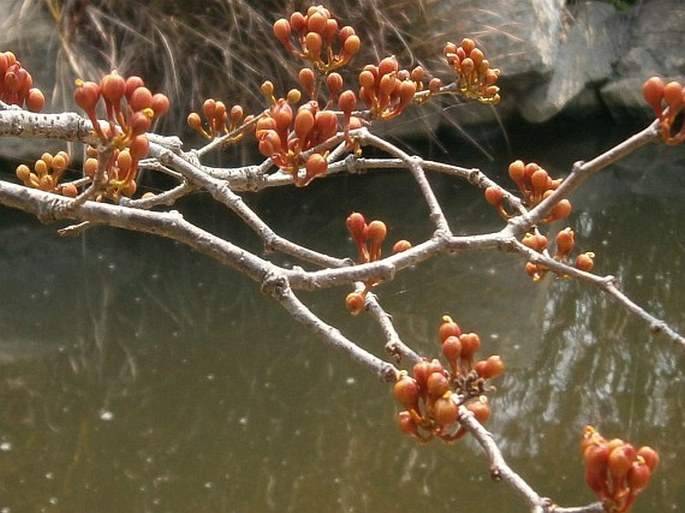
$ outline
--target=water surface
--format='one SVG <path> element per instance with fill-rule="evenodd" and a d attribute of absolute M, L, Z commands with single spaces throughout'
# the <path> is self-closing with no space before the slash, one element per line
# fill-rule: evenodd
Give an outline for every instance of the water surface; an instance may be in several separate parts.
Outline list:
<path fill-rule="evenodd" d="M 420 445 L 398 433 L 390 388 L 307 333 L 245 278 L 173 242 L 102 228 L 87 231 L 82 238 L 59 239 L 53 226 L 43 226 L 23 214 L 0 209 L 0 288 L 4 299 L 0 312 L 0 511 L 195 512 L 286 512 L 527 511 L 512 490 L 490 481 L 485 456 L 472 442 Z M 501 353 L 509 368 L 493 397 L 493 417 L 488 425 L 512 465 L 541 493 L 564 505 L 583 505 L 595 499 L 583 483 L 578 444 L 581 426 L 592 422 L 607 435 L 657 447 L 663 464 L 634 511 L 677 511 L 685 502 L 685 483 L 679 463 L 685 458 L 683 349 L 655 335 L 606 296 L 585 285 L 550 277 L 540 284 L 530 283 L 517 256 L 476 252 L 437 258 L 403 274 L 377 291 L 405 340 L 423 354 L 438 354 L 435 333 L 441 314 L 452 313 L 466 329 L 481 333 L 484 353 Z M 597 253 L 597 271 L 614 275 L 633 298 L 683 332 L 685 323 L 683 288 L 685 151 L 655 146 L 596 177 L 573 197 L 575 209 L 572 221 L 580 248 Z M 425 237 L 430 231 L 425 210 L 408 175 L 396 173 L 318 181 L 305 190 L 283 189 L 245 198 L 281 234 L 341 256 L 354 254 L 343 223 L 353 209 L 387 221 L 391 239 Z M 483 146 L 502 158 L 491 160 L 460 138 L 443 141 L 455 162 L 501 175 L 512 158 L 537 159 L 554 174 L 566 173 L 575 159 L 589 159 L 622 132 L 571 130 L 565 125 L 562 132 L 509 132 L 509 147 L 501 136 Z M 431 177 L 455 231 L 466 234 L 498 228 L 502 223 L 477 192 L 446 177 Z M 371 351 L 381 355 L 383 343 L 376 328 L 366 317 L 350 318 L 343 307 L 344 289 L 302 295 L 313 310 Z M 259 252 L 258 243 L 227 210 L 198 196 L 181 206 L 211 230 Z"/>

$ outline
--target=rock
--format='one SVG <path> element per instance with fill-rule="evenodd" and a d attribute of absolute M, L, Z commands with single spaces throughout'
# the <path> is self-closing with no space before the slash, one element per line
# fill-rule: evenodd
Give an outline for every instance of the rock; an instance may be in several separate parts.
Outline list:
<path fill-rule="evenodd" d="M 601 88 L 600 92 L 603 103 L 617 122 L 638 122 L 647 123 L 655 117 L 651 109 L 642 98 L 641 90 L 644 78 L 640 76 L 634 76 L 611 81 Z"/>
<path fill-rule="evenodd" d="M 530 122 L 543 123 L 563 112 L 578 118 L 608 109 L 617 121 L 643 115 L 646 111 L 640 89 L 642 82 L 654 73 L 670 79 L 685 75 L 685 54 L 681 50 L 685 37 L 685 2 L 681 0 L 637 0 L 631 9 L 619 12 L 607 1 L 587 0 L 502 0 L 491 5 L 477 0 L 438 0 L 422 4 L 421 11 L 414 19 L 407 9 L 408 25 L 389 30 L 383 41 L 389 47 L 376 50 L 377 55 L 393 52 L 397 37 L 405 47 L 396 49 L 426 64 L 435 75 L 449 79 L 449 72 L 439 53 L 447 39 L 457 43 L 464 37 L 472 37 L 483 48 L 492 66 L 501 69 L 499 84 L 503 101 L 495 108 L 446 98 L 379 127 L 389 135 L 403 137 L 424 137 L 435 130 L 438 123 L 451 129 L 480 125 L 493 125 L 521 117 Z M 69 102 L 71 79 L 54 90 L 60 75 L 56 72 L 60 47 L 55 23 L 47 14 L 43 3 L 0 0 L 0 9 L 5 15 L 0 24 L 0 49 L 14 49 L 48 99 L 58 98 L 58 102 L 45 110 L 63 110 L 63 97 Z M 30 142 L 0 141 L 0 152 L 11 158 L 22 159 L 36 153 Z M 355 4 L 364 5 L 363 0 L 328 0 L 331 9 L 349 12 Z M 252 45 L 263 33 L 245 34 L 244 45 Z M 252 72 L 258 74 L 270 65 L 266 57 L 262 66 L 254 64 Z M 185 82 L 174 86 L 180 91 L 196 91 L 194 87 Z M 245 84 L 260 83 L 259 77 L 245 73 Z M 91 56 L 80 53 L 72 57 L 88 62 Z M 177 109 L 183 113 L 179 119 L 185 119 L 184 106 L 178 103 Z M 393 10 L 388 19 L 401 19 Z M 66 69 L 63 52 L 60 65 Z M 93 52 L 108 53 L 94 47 Z"/>
<path fill-rule="evenodd" d="M 559 41 L 558 35 L 562 25 L 564 0 L 505 0 L 497 3 L 497 8 L 486 7 L 481 0 L 447 0 L 438 4 L 435 17 L 438 21 L 431 30 L 437 34 L 454 34 L 453 41 L 458 43 L 463 37 L 471 37 L 479 43 L 493 67 L 499 68 L 502 74 L 499 84 L 504 93 L 502 103 L 495 108 L 474 104 L 459 104 L 444 111 L 444 124 L 464 126 L 495 123 L 514 114 L 518 110 L 516 92 L 529 89 L 551 75 L 558 51 Z"/>
<path fill-rule="evenodd" d="M 607 81 L 613 72 L 612 63 L 618 60 L 620 44 L 616 41 L 613 32 L 609 30 L 608 20 L 615 14 L 615 10 L 611 5 L 598 2 L 589 2 L 581 9 L 573 22 L 567 28 L 560 46 L 551 78 L 531 90 L 521 101 L 520 108 L 522 117 L 530 122 L 545 122 L 563 109 L 589 84 Z"/>
<path fill-rule="evenodd" d="M 471 37 L 481 45 L 493 66 L 501 69 L 503 76 L 519 82 L 520 86 L 524 88 L 543 79 L 550 74 L 554 65 L 559 43 L 558 34 L 562 24 L 562 15 L 564 0 L 505 0 L 498 2 L 496 8 L 485 4 L 479 0 L 447 0 L 439 3 L 435 17 L 438 21 L 433 29 L 436 33 L 453 34 L 456 43 L 464 37 Z"/>

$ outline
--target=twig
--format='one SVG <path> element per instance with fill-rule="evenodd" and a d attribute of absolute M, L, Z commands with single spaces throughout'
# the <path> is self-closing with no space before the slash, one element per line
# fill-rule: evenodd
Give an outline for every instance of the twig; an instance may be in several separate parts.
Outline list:
<path fill-rule="evenodd" d="M 362 145 L 372 145 L 400 159 L 405 162 L 418 184 L 420 190 L 429 209 L 429 216 L 431 220 L 436 226 L 436 230 L 442 234 L 447 235 L 451 234 L 451 230 L 440 205 L 425 175 L 423 167 L 423 160 L 418 157 L 408 155 L 397 147 L 381 138 L 370 133 L 367 129 L 363 128 L 358 130 L 356 135 Z"/>
<path fill-rule="evenodd" d="M 179 171 L 189 182 L 208 191 L 212 197 L 232 210 L 263 240 L 265 248 L 270 251 L 278 251 L 324 267 L 339 267 L 346 264 L 346 260 L 334 258 L 293 243 L 278 235 L 247 206 L 239 195 L 235 194 L 224 181 L 218 180 L 208 175 L 192 163 L 178 155 L 163 148 L 151 143 L 150 148 L 150 155 L 160 160 L 163 164 L 168 165 Z"/>
<path fill-rule="evenodd" d="M 345 354 L 353 360 L 370 370 L 382 380 L 388 382 L 394 382 L 399 371 L 393 365 L 377 357 L 363 349 L 342 335 L 338 329 L 324 322 L 303 304 L 293 292 L 283 274 L 274 273 L 266 276 L 262 284 L 262 292 L 276 300 L 289 312 L 293 319 L 307 327 L 308 330 L 317 335 L 328 345 Z"/>
<path fill-rule="evenodd" d="M 386 341 L 385 348 L 386 352 L 392 356 L 399 364 L 402 359 L 408 360 L 410 365 L 419 361 L 420 357 L 417 353 L 404 343 L 397 332 L 392 321 L 392 316 L 383 309 L 380 304 L 376 295 L 372 293 L 367 293 L 365 302 L 367 310 L 380 326 Z"/>

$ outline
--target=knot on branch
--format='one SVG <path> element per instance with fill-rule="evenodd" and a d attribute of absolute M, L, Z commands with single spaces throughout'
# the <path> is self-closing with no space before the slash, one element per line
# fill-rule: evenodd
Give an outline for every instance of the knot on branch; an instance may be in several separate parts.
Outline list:
<path fill-rule="evenodd" d="M 276 299 L 282 299 L 287 295 L 289 288 L 289 284 L 287 278 L 281 274 L 273 272 L 269 272 L 265 276 L 262 282 L 261 289 L 262 293 Z"/>
<path fill-rule="evenodd" d="M 381 380 L 386 383 L 393 383 L 397 381 L 397 376 L 398 371 L 396 367 L 391 364 L 387 362 L 383 362 L 379 370 L 379 376 Z"/>
<path fill-rule="evenodd" d="M 357 167 L 358 158 L 355 154 L 351 153 L 343 160 L 346 169 L 349 174 L 362 174 L 363 171 Z"/>
<path fill-rule="evenodd" d="M 496 465 L 492 465 L 490 468 L 490 475 L 491 479 L 495 482 L 499 482 L 502 480 L 502 476 L 500 468 Z"/>

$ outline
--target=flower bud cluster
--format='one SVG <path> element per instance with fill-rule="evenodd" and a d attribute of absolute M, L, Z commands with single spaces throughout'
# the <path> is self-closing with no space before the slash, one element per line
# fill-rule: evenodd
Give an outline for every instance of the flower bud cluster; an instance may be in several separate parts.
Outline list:
<path fill-rule="evenodd" d="M 327 157 L 328 151 L 312 152 L 309 151 L 336 135 L 338 128 L 338 117 L 332 110 L 320 109 L 317 101 L 310 101 L 303 104 L 295 110 L 292 104 L 300 100 L 300 91 L 292 90 L 286 99 L 274 99 L 270 110 L 257 120 L 255 127 L 255 134 L 259 144 L 258 148 L 261 154 L 272 159 L 273 163 L 286 172 L 292 175 L 295 186 L 306 186 L 315 178 L 324 174 L 328 167 Z M 271 82 L 266 82 L 261 89 L 267 93 L 274 90 Z M 304 167 L 304 175 L 299 174 Z"/>
<path fill-rule="evenodd" d="M 457 76 L 457 87 L 460 94 L 468 99 L 474 99 L 485 104 L 498 104 L 500 100 L 499 87 L 495 85 L 500 75 L 500 70 L 491 68 L 489 62 L 485 57 L 483 52 L 472 39 L 464 38 L 459 46 L 449 41 L 444 47 L 443 52 L 448 64 L 453 68 Z"/>
<path fill-rule="evenodd" d="M 516 184 L 521 194 L 523 204 L 528 208 L 533 208 L 554 192 L 561 183 L 563 179 L 552 179 L 547 172 L 537 164 L 532 162 L 527 164 L 520 160 L 516 160 L 509 165 L 508 172 L 510 177 Z M 504 191 L 496 186 L 491 186 L 485 189 L 485 197 L 486 201 L 496 207 L 501 215 L 505 218 L 511 217 L 503 207 Z M 551 223 L 568 217 L 573 209 L 569 200 L 564 198 L 559 201 L 551 210 L 544 222 Z"/>
<path fill-rule="evenodd" d="M 188 125 L 207 139 L 211 139 L 222 136 L 235 131 L 246 123 L 249 123 L 253 118 L 251 115 L 244 119 L 244 112 L 242 106 L 235 104 L 229 110 L 224 102 L 208 98 L 203 102 L 202 111 L 202 116 L 196 112 L 192 112 L 188 115 L 187 120 Z M 235 142 L 241 138 L 244 133 L 240 132 L 226 141 L 227 144 Z"/>
<path fill-rule="evenodd" d="M 629 511 L 637 496 L 647 487 L 652 473 L 658 466 L 660 459 L 658 453 L 650 447 L 644 446 L 636 450 L 631 444 L 618 439 L 606 440 L 593 426 L 585 426 L 583 433 L 583 438 L 581 442 L 581 450 L 585 465 L 585 479 L 587 484 L 597 495 L 607 512 L 614 513 L 623 513 Z"/>
<path fill-rule="evenodd" d="M 524 205 L 529 208 L 533 208 L 554 192 L 562 182 L 562 179 L 553 179 L 549 176 L 548 172 L 535 163 L 524 164 L 521 160 L 516 160 L 510 164 L 508 170 L 510 178 L 515 182 L 521 194 Z M 569 216 L 572 210 L 572 205 L 568 199 L 562 199 L 552 208 L 545 222 L 550 223 L 563 219 Z"/>
<path fill-rule="evenodd" d="M 363 214 L 354 211 L 346 220 L 346 224 L 358 251 L 358 263 L 367 263 L 380 260 L 382 253 L 381 246 L 387 235 L 387 228 L 384 222 L 378 220 L 374 220 L 367 224 Z M 366 295 L 373 287 L 379 283 L 379 279 L 369 279 L 365 284 L 365 288 L 360 292 L 352 292 L 346 296 L 346 306 L 351 315 L 356 315 L 362 311 Z M 400 240 L 393 245 L 393 252 L 398 253 L 411 248 L 411 243 L 406 240 Z"/>
<path fill-rule="evenodd" d="M 35 112 L 41 111 L 45 103 L 45 99 L 43 93 L 37 88 L 33 87 L 33 80 L 31 75 L 27 70 L 22 67 L 21 63 L 11 51 L 0 52 L 0 101 L 24 107 L 30 111 Z"/>
<path fill-rule="evenodd" d="M 319 72 L 326 74 L 347 64 L 355 54 L 359 52 L 361 41 L 353 28 L 349 26 L 339 27 L 338 22 L 324 6 L 310 6 L 305 14 L 296 11 L 291 15 L 289 20 L 284 18 L 277 20 L 273 26 L 274 36 L 283 44 L 285 48 L 299 58 L 310 62 Z"/>
<path fill-rule="evenodd" d="M 153 120 L 164 115 L 169 110 L 169 101 L 166 95 L 159 93 L 153 94 L 145 85 L 143 80 L 137 76 L 123 77 L 113 70 L 98 83 L 89 81 L 77 80 L 74 98 L 77 105 L 83 109 L 93 125 L 94 132 L 99 139 L 98 150 L 92 148 L 91 154 L 100 150 L 108 154 L 104 171 L 104 182 L 106 191 L 100 196 L 116 200 L 122 194 L 129 196 L 135 192 L 138 161 L 147 155 L 149 144 L 146 133 L 150 128 Z M 98 169 L 96 157 L 91 156 L 90 162 L 86 160 L 84 170 L 88 176 L 94 176 L 93 168 Z M 107 124 L 103 127 L 98 118 L 98 108 L 101 104 L 99 100 L 103 100 Z"/>
<path fill-rule="evenodd" d="M 98 202 L 106 198 L 116 202 L 123 196 L 130 197 L 137 191 L 137 183 L 135 179 L 137 167 L 133 152 L 143 150 L 137 150 L 135 144 L 131 148 L 113 149 L 106 158 L 104 166 L 102 179 L 105 184 L 103 191 L 96 198 Z M 99 160 L 98 149 L 89 145 L 86 149 L 86 157 L 83 167 L 84 174 L 92 181 L 97 180 L 97 174 L 101 165 Z M 147 144 L 144 144 L 144 151 L 147 152 Z"/>
<path fill-rule="evenodd" d="M 500 355 L 493 355 L 484 360 L 475 361 L 475 356 L 480 348 L 480 337 L 475 333 L 462 333 L 460 326 L 448 316 L 444 316 L 438 332 L 443 354 L 448 363 L 447 369 L 438 359 L 423 359 L 414 365 L 411 376 L 404 371 L 399 374 L 393 390 L 396 399 L 405 409 L 398 414 L 399 427 L 402 432 L 423 441 L 438 437 L 445 441 L 454 441 L 464 436 L 468 432 L 459 423 L 459 406 L 463 405 L 474 414 L 475 418 L 481 423 L 485 423 L 490 415 L 490 407 L 485 394 L 493 389 L 486 382 L 503 374 L 504 366 Z"/>
<path fill-rule="evenodd" d="M 553 179 L 549 176 L 548 172 L 535 163 L 526 164 L 519 159 L 510 164 L 508 170 L 510 178 L 516 183 L 522 198 L 522 203 L 528 208 L 533 208 L 551 195 L 562 183 L 562 179 Z M 553 257 L 559 261 L 568 263 L 570 254 L 575 247 L 574 232 L 568 227 L 558 233 L 556 239 L 556 251 Z M 488 203 L 496 207 L 501 216 L 507 219 L 511 216 L 504 207 L 505 192 L 499 186 L 490 186 L 485 189 L 485 198 Z M 548 251 L 548 238 L 536 230 L 532 233 L 527 233 L 522 240 L 522 244 L 535 251 L 541 253 Z M 569 200 L 564 198 L 560 200 L 553 206 L 544 222 L 551 223 L 568 217 L 573 209 Z M 541 264 L 528 261 L 525 267 L 527 274 L 536 282 L 542 280 L 548 271 L 547 267 Z M 586 252 L 578 255 L 575 260 L 574 264 L 576 268 L 587 272 L 591 271 L 594 265 L 594 253 Z"/>
<path fill-rule="evenodd" d="M 556 244 L 556 249 L 553 258 L 558 261 L 568 263 L 571 259 L 570 255 L 573 251 L 575 247 L 575 236 L 574 232 L 569 226 L 557 233 L 555 240 Z M 526 233 L 521 242 L 526 246 L 535 251 L 542 253 L 548 249 L 548 241 L 547 237 L 537 232 L 533 233 Z M 577 255 L 573 263 L 576 268 L 583 271 L 590 272 L 594 266 L 595 253 L 588 251 Z M 528 275 L 536 282 L 542 280 L 546 275 L 548 268 L 542 264 L 531 262 L 526 263 L 525 269 Z"/>
<path fill-rule="evenodd" d="M 73 183 L 59 184 L 60 180 L 71 161 L 70 157 L 65 151 L 60 151 L 55 155 L 46 152 L 35 162 L 32 171 L 27 165 L 23 164 L 19 165 L 16 170 L 17 177 L 23 182 L 25 186 L 56 193 L 71 197 L 77 196 L 77 189 Z"/>
<path fill-rule="evenodd" d="M 410 72 L 404 69 L 400 70 L 398 61 L 393 55 L 381 60 L 378 65 L 366 65 L 360 73 L 358 78 L 360 87 L 358 95 L 370 111 L 371 119 L 390 119 L 400 115 L 413 99 L 419 85 L 412 77 Z M 420 72 L 416 72 L 415 77 L 422 76 Z"/>
<path fill-rule="evenodd" d="M 660 77 L 652 77 L 643 84 L 642 90 L 644 97 L 654 111 L 661 124 L 661 135 L 662 139 L 666 144 L 673 145 L 681 143 L 685 140 L 685 124 L 682 120 L 678 123 L 676 119 L 685 109 L 685 86 L 677 81 L 672 81 L 666 84 Z"/>

